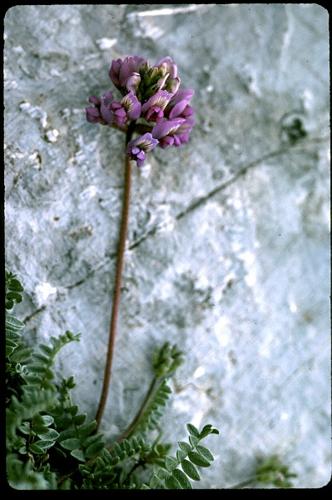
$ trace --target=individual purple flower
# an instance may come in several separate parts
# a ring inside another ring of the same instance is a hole
[[[162,74],[163,76],[158,80],[157,85],[160,90],[166,90],[174,94],[178,91],[181,81],[179,77],[177,76],[178,72],[177,66],[174,62],[171,57],[168,56],[163,58],[157,62],[156,66]]]
[[[163,148],[162,144],[178,146],[184,143],[187,143],[189,139],[189,135],[194,125],[194,109],[188,104],[195,92],[191,89],[185,89],[183,90],[179,90],[175,96],[174,95],[165,110],[165,116],[172,121],[173,119],[182,118],[184,120],[172,136],[172,139],[165,139],[160,143]]]
[[[181,144],[181,139],[180,135],[186,134],[187,132],[186,128],[181,130],[181,126],[185,125],[187,119],[183,118],[176,118],[172,120],[167,120],[159,121],[153,128],[151,133],[154,138],[159,140],[160,147],[165,148],[173,145],[177,146]],[[183,138],[186,139],[186,136]]]
[[[146,153],[154,149],[157,145],[159,141],[153,137],[151,133],[145,133],[134,140],[130,141],[127,147],[127,152],[132,160],[136,161],[138,167],[141,167],[143,165],[146,155]]]
[[[165,72],[169,74],[171,78],[176,78],[178,73],[177,65],[174,62],[170,56],[166,56],[157,62],[156,66],[165,70]]]
[[[126,95],[125,95],[121,101],[122,106],[126,110],[127,116],[129,120],[136,120],[140,117],[141,111],[142,106],[135,94],[131,91]]]
[[[111,109],[111,105],[113,101],[113,96],[112,92],[108,92],[104,94],[103,94],[100,99],[101,103],[100,106],[100,110],[102,118],[107,124],[112,124],[113,120],[113,117]]]
[[[128,90],[132,90],[139,85],[140,81],[139,69],[148,62],[143,58],[138,56],[129,56],[123,60],[121,59],[113,60],[109,71],[109,75],[112,81],[117,88],[123,92]],[[127,86],[128,83],[129,89]]]
[[[134,72],[128,79],[126,83],[126,87],[128,91],[134,92],[135,94],[139,86],[141,79],[141,77],[139,73]]]
[[[185,120],[179,127],[176,132],[174,136],[174,145],[176,146],[180,146],[180,145],[188,142],[189,140],[189,135],[195,123],[193,115],[189,115]]]
[[[141,111],[141,104],[133,92],[129,92],[120,102],[113,100],[113,96],[111,92],[107,92],[100,99],[94,96],[88,99],[96,106],[93,108],[86,108],[87,120],[92,123],[98,123],[112,125],[116,125],[121,128],[125,126],[129,120],[135,120],[139,118]]]
[[[138,119],[141,113],[141,104],[133,93],[134,92],[129,92],[120,102],[116,101],[111,102],[108,106],[108,111],[107,118],[110,124],[114,124],[122,128],[129,120],[134,120]]]
[[[142,106],[142,114],[144,118],[148,121],[154,121],[158,122],[162,119],[164,115],[164,111],[167,105],[170,101],[172,97],[172,94],[166,91],[161,90],[149,98],[147,102]]]
[[[93,107],[89,107],[85,108],[87,121],[91,123],[99,123],[103,125],[107,125],[109,123],[107,117],[107,111],[105,115],[106,107],[105,103],[111,102],[113,98],[112,92],[107,92],[100,98],[93,96],[89,97],[89,102],[95,105]]]
[[[177,78],[168,78],[166,82],[165,89],[166,90],[173,94],[176,94],[180,86],[181,81],[179,77],[175,77]]]
[[[184,109],[187,109],[187,115],[192,114],[188,109],[193,109],[189,105],[189,103],[194,94],[194,89],[184,89],[178,91],[172,98],[167,107],[165,113],[166,116],[171,119],[183,116]]]

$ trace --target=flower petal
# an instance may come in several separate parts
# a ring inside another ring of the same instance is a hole
[[[156,66],[164,68],[165,73],[169,73],[170,77],[172,78],[176,78],[177,76],[177,66],[169,55],[159,60]]]
[[[122,63],[122,59],[112,60],[110,71],[109,69],[109,74],[110,78],[115,86],[118,87],[120,86],[119,75],[120,70]]]
[[[162,90],[160,90],[150,97],[147,102],[143,104],[142,109],[142,113],[145,113],[150,107],[154,106],[158,106],[159,108],[164,110],[170,101],[173,96],[172,94],[166,91]]]
[[[146,62],[144,58],[137,56],[130,56],[125,58],[120,68],[119,74],[119,78],[120,86],[122,87],[126,87],[126,84],[129,77],[134,73],[138,73],[138,70],[141,65]]]
[[[128,79],[126,83],[126,87],[128,91],[131,91],[135,93],[137,90],[141,81],[140,73],[134,72]]]
[[[128,118],[132,120],[134,120],[138,119],[141,113],[141,109],[142,107],[140,102],[134,93],[131,91],[125,96],[123,98],[121,102],[122,105],[125,109],[127,113]]]
[[[88,100],[89,100],[89,102],[97,106],[100,105],[100,98],[99,98],[95,96],[90,96]]]
[[[172,120],[166,120],[158,122],[156,124],[152,130],[152,134],[154,138],[159,139],[164,137],[175,132],[186,120],[183,118],[176,118]]]
[[[98,109],[94,107],[87,107],[86,109],[85,107],[86,114],[86,118],[88,122],[93,123],[99,123],[101,118],[100,113]]]

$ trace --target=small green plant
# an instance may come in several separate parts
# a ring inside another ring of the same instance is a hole
[[[251,478],[238,484],[231,489],[241,489],[246,487],[257,488],[270,487],[287,489],[293,487],[292,479],[298,476],[292,472],[291,472],[288,466],[283,463],[277,455],[273,455],[264,458],[262,457],[257,459],[256,467]]]
[[[21,302],[22,286],[13,274],[6,273],[6,421],[7,473],[9,485],[15,489],[32,490],[63,489],[67,490],[122,489],[183,489],[192,487],[192,482],[200,479],[198,468],[208,468],[214,460],[211,452],[200,442],[210,434],[219,434],[218,430],[207,424],[201,431],[188,423],[188,441],[179,442],[175,457],[170,454],[171,444],[161,442],[160,418],[171,393],[168,381],[183,361],[183,356],[176,346],[166,343],[154,353],[152,362],[153,378],[147,394],[139,411],[125,432],[112,443],[106,443],[102,434],[98,432],[96,420],[89,420],[72,400],[71,391],[75,385],[73,377],[58,379],[53,370],[54,360],[60,351],[71,342],[78,342],[81,336],[68,331],[57,338],[51,336],[49,345],[42,344],[33,349],[27,346],[23,338],[24,324],[16,318],[12,311],[16,303]]]
[[[283,463],[278,456],[272,455],[271,457],[258,459],[255,475],[255,482],[259,485],[271,485],[277,488],[288,488],[292,487],[292,483],[291,479],[297,477],[297,475],[289,470],[289,467]]]

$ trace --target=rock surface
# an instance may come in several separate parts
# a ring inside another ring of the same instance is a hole
[[[66,347],[57,368],[65,375],[74,374],[78,384],[74,397],[92,418],[101,386],[105,356],[123,182],[123,136],[118,132],[86,123],[84,112],[88,96],[113,88],[107,74],[111,59],[137,53],[153,61],[170,54],[178,65],[184,87],[194,87],[197,122],[189,146],[153,152],[145,169],[134,169],[130,222],[121,308],[111,389],[102,429],[109,437],[119,434],[135,413],[151,378],[150,359],[153,348],[168,339],[186,351],[186,362],[173,380],[175,394],[164,419],[165,437],[174,442],[185,438],[185,423],[213,424],[221,430],[221,437],[210,436],[208,444],[217,458],[196,488],[227,488],[250,477],[257,455],[278,454],[298,475],[294,486],[319,488],[330,479],[329,199],[329,117],[328,12],[317,4],[253,5],[144,4],[140,5],[48,5],[14,6],[5,17],[5,52],[6,266],[18,275],[26,289],[24,302],[16,311],[25,319],[30,343],[69,330],[82,333],[81,344]]]

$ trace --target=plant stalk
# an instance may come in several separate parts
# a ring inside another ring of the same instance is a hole
[[[131,187],[131,160],[125,151],[125,183],[123,197],[122,213],[121,220],[117,257],[115,280],[113,295],[113,303],[112,310],[109,333],[108,347],[105,366],[103,384],[98,409],[96,414],[97,430],[99,428],[103,415],[107,399],[110,384],[113,355],[115,342],[117,322],[119,310],[121,291],[121,284],[124,261],[125,246],[127,233],[129,214],[130,195]],[[126,134],[125,149],[132,137],[135,127],[135,122],[131,122],[126,130]]]
[[[151,383],[145,398],[138,412],[131,423],[128,427],[116,440],[117,443],[119,443],[133,434],[140,423],[146,409],[154,395],[159,386],[162,381],[159,377],[154,377]],[[110,450],[114,445],[114,444],[109,448]]]

